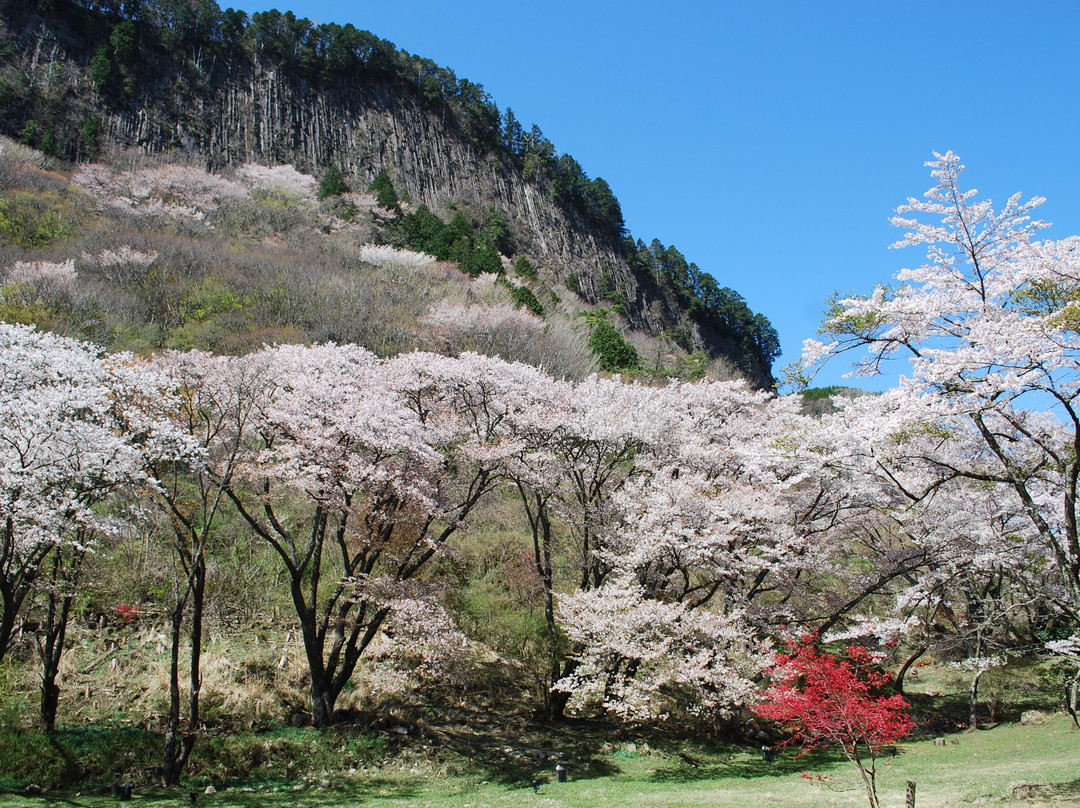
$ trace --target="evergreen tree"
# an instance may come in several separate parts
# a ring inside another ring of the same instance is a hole
[[[320,200],[333,196],[338,196],[349,191],[349,187],[346,182],[342,171],[336,165],[332,165],[327,170],[322,178],[318,187],[317,195]]]
[[[503,136],[504,145],[515,155],[519,155],[523,152],[524,144],[524,131],[522,125],[517,119],[513,111],[508,107],[504,113]]]
[[[617,328],[605,319],[600,319],[595,324],[588,343],[590,348],[598,358],[601,370],[609,372],[632,371],[637,371],[641,369],[640,356],[634,347],[627,342]]]
[[[400,209],[400,201],[387,172],[381,171],[373,180],[368,188],[368,192],[376,194],[376,202],[379,206],[390,209],[396,210]]]
[[[626,232],[625,224],[620,204],[606,181],[598,177],[592,181],[587,190],[590,208],[595,219],[613,239],[621,238]]]

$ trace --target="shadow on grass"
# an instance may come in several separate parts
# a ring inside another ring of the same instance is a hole
[[[267,808],[271,806],[317,808],[339,808],[343,805],[361,804],[370,805],[384,799],[407,800],[420,798],[421,791],[397,781],[384,780],[379,778],[366,778],[363,782],[349,783],[344,786],[321,790],[306,788],[298,792],[285,784],[276,790],[224,790],[212,795],[186,789],[137,788],[130,801],[123,804],[135,808],[143,806],[186,806],[191,804],[189,794],[196,793],[196,808]],[[64,794],[50,793],[34,796],[0,790],[0,804],[10,804],[22,808],[97,808],[121,805],[111,795],[102,790],[97,790],[92,794]]]
[[[556,764],[564,765],[576,781],[610,776],[619,772],[618,766],[597,754],[605,728],[586,721],[574,720],[552,723],[535,721],[525,716],[504,716],[472,717],[467,724],[440,728],[434,734],[441,749],[468,762],[483,779],[505,785],[529,785],[534,778],[543,784],[556,779]]]
[[[671,765],[658,767],[650,779],[657,782],[679,784],[705,780],[732,778],[754,779],[772,777],[784,777],[810,770],[819,771],[840,765],[850,765],[846,757],[839,751],[819,749],[797,757],[795,750],[787,750],[777,756],[773,762],[767,762],[756,756],[748,754],[743,747],[738,754],[711,756],[707,759],[699,759],[685,753],[679,753],[680,764],[673,761]]]
[[[22,800],[21,804],[41,806],[45,808],[82,808],[87,804],[74,797],[50,794],[31,797],[17,791],[0,788],[0,805],[16,805],[15,800]]]
[[[931,695],[920,693],[909,693],[904,696],[911,706],[911,713],[916,722],[917,728],[916,732],[923,735],[932,736],[945,735],[965,731],[967,727],[969,706],[966,696],[954,694],[943,695]]]
[[[921,693],[911,693],[904,696],[912,706],[912,715],[916,721],[918,735],[929,736],[949,735],[968,731],[969,724],[969,702],[965,694],[930,695]],[[1036,694],[990,709],[991,705],[981,702],[978,707],[979,729],[986,729],[1009,723],[1019,723],[1025,711],[1034,710],[1052,714],[1057,709],[1057,705]]]
[[[277,805],[293,807],[301,804],[307,808],[339,808],[343,805],[362,804],[372,804],[384,799],[403,800],[419,799],[423,791],[396,780],[392,781],[369,777],[362,781],[322,790],[306,788],[298,792],[286,787],[278,791],[238,791],[232,790],[209,797],[200,797],[196,808],[214,808],[218,805],[227,805],[231,808],[260,808]],[[175,792],[168,796],[175,805],[176,797]]]
[[[70,783],[77,782],[82,774],[81,768],[78,764],[70,745],[61,743],[59,736],[54,732],[45,736],[50,746],[61,763],[62,769],[60,776],[63,782]]]
[[[84,726],[80,727],[60,727],[51,733],[15,728],[0,728],[0,784],[12,792],[18,792],[31,783],[47,788],[91,788],[129,777],[132,770],[137,771],[153,763],[158,741],[152,733],[132,727]]]
[[[1080,797],[1080,778],[1072,781],[1063,783],[1024,783],[1013,786],[1008,797],[1016,799],[1039,799],[1069,797]]]

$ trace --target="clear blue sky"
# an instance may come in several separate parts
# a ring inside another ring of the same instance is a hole
[[[526,126],[537,123],[559,151],[573,155],[589,175],[606,179],[619,199],[632,235],[673,245],[772,320],[785,351],[776,368],[797,357],[803,338],[814,335],[826,297],[834,290],[866,292],[902,267],[922,262],[915,250],[887,250],[900,233],[887,222],[896,206],[931,187],[926,161],[933,151],[955,150],[967,166],[966,182],[1001,204],[1012,192],[1048,197],[1040,218],[1056,223],[1049,237],[1080,233],[1080,2],[1062,2],[780,1],[632,0],[553,0],[537,3],[408,0],[374,3],[321,0],[261,5],[240,4],[248,13],[273,7],[321,22],[352,23],[486,87],[502,111],[509,106]],[[839,383],[844,366],[823,375],[821,383]]]

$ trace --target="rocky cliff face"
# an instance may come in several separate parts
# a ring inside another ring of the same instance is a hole
[[[1,0],[0,5],[0,41],[11,43],[0,57],[0,105],[5,133],[14,136],[31,120],[51,132],[56,149],[72,160],[86,155],[85,122],[97,116],[96,147],[115,157],[125,149],[167,160],[200,160],[213,169],[247,162],[290,163],[315,174],[335,162],[360,186],[384,170],[411,201],[444,212],[451,204],[480,215],[493,208],[508,222],[513,251],[533,259],[546,283],[564,284],[574,274],[579,295],[592,304],[610,297],[610,288],[619,289],[629,326],[654,336],[680,329],[712,357],[729,356],[756,385],[767,386],[773,381],[767,364],[746,360],[733,336],[694,324],[665,290],[630,269],[622,244],[596,229],[578,210],[559,201],[543,177],[527,180],[515,156],[497,148],[479,148],[463,135],[451,111],[429,106],[376,80],[338,81],[317,86],[254,55],[192,66],[192,59],[179,60],[159,49],[145,48],[139,52],[140,70],[120,102],[103,100],[88,72],[95,50],[108,37],[108,23],[90,11],[73,6],[47,16],[36,11],[24,0]]]

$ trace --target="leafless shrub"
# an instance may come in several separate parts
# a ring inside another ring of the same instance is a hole
[[[541,337],[545,329],[544,320],[504,301],[490,305],[441,302],[433,305],[420,323],[419,336],[428,349],[454,356],[466,351],[473,351],[490,356],[499,356],[508,361],[523,361],[532,344]]]
[[[530,347],[529,351],[521,360],[542,367],[555,378],[578,380],[598,371],[598,362],[588,345],[588,333],[582,320],[569,318],[559,315],[547,317],[547,324],[543,333]]]

